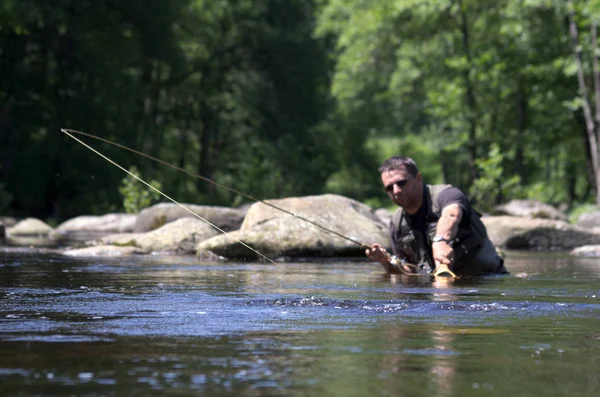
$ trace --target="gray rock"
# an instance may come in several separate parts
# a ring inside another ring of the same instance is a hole
[[[578,247],[570,251],[571,256],[572,255],[582,257],[600,257],[600,245],[587,245],[585,246]]]
[[[569,250],[583,245],[600,244],[600,235],[586,229],[575,226],[563,221],[543,219],[534,219],[523,217],[499,216],[482,217],[492,243],[498,247],[509,249],[538,250],[552,251],[563,250]]]
[[[50,237],[57,240],[78,241],[86,241],[92,239],[96,239],[110,234],[132,232],[137,216],[136,214],[113,213],[100,216],[81,216],[65,221],[50,233]]]
[[[133,231],[137,233],[150,231],[181,218],[188,217],[193,217],[194,215],[185,209],[173,203],[160,203],[141,211],[136,220]],[[245,209],[237,209],[224,207],[195,205],[191,204],[182,204],[191,211],[225,231],[229,231],[238,229],[243,221],[245,213]]]
[[[511,200],[510,202],[497,206],[492,210],[492,215],[506,215],[510,216],[558,220],[567,221],[568,219],[567,215],[563,212],[552,206],[538,201],[530,200]]]
[[[135,239],[139,247],[146,252],[160,252],[167,251],[186,254],[187,253],[195,253],[196,247],[200,242],[208,239],[220,233],[216,229],[204,222],[194,217],[186,217],[167,224],[153,231],[143,234]]]
[[[388,225],[390,224],[393,217],[393,212],[385,208],[380,208],[375,211],[376,214],[379,218],[384,224],[384,225]]]
[[[113,234],[106,236],[102,237],[99,241],[90,241],[85,244],[92,245],[106,245],[129,246],[138,246],[137,240],[142,237],[145,233],[119,233],[117,234]]]
[[[8,228],[7,233],[9,237],[13,237],[40,236],[46,236],[52,231],[52,227],[40,220],[35,218],[27,218],[15,224],[15,226]]]
[[[386,227],[370,207],[351,199],[336,195],[321,195],[267,201],[289,212],[307,219],[357,242],[353,242],[326,231],[321,228],[303,220],[261,203],[252,204],[240,229],[225,235],[220,235],[200,243],[197,248],[197,254],[202,255],[206,250],[227,258],[240,258],[255,259],[260,256],[235,240],[240,240],[268,257],[295,256],[364,256],[364,248],[356,243],[367,244],[378,243],[388,246],[388,232]]]
[[[18,222],[18,220],[16,218],[12,217],[0,216],[0,222],[4,224],[5,227],[11,227],[17,224]]]
[[[581,227],[586,228],[596,228],[600,227],[600,211],[591,211],[593,212],[582,213],[578,218],[576,224]]]
[[[86,243],[89,245],[108,245],[137,247],[141,252],[147,253],[154,252],[169,252],[183,254],[195,253],[196,245],[200,242],[219,234],[217,230],[202,221],[192,217],[187,217],[176,220],[148,233],[125,233],[106,236],[97,241],[93,241]]]
[[[81,257],[117,257],[130,256],[135,254],[139,254],[143,253],[139,248],[135,247],[122,247],[111,245],[101,245],[99,246],[82,248],[78,249],[73,249],[64,251],[63,254],[68,256]]]

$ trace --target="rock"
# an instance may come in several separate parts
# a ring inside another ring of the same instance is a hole
[[[567,221],[568,219],[567,215],[556,208],[552,206],[538,201],[530,200],[511,200],[510,202],[495,207],[491,215],[506,215],[510,216],[547,219]]]
[[[596,228],[600,227],[600,211],[591,211],[593,212],[582,213],[577,219],[576,225],[585,228]]]
[[[103,237],[98,241],[90,241],[85,244],[92,245],[106,245],[129,246],[137,246],[137,240],[145,234],[143,233],[120,233],[116,234],[113,234]]]
[[[220,235],[200,243],[197,248],[198,256],[208,251],[227,258],[257,259],[258,255],[242,245],[236,239],[240,240],[268,257],[295,256],[318,256],[322,257],[339,256],[364,256],[364,248],[357,243],[367,244],[378,243],[388,247],[389,241],[387,228],[371,208],[357,201],[341,196],[328,194],[328,195],[291,198],[267,201],[272,204],[296,215],[308,219],[357,242],[353,242],[326,231],[308,222],[261,203],[256,203],[251,206],[240,229],[225,235]]]
[[[136,220],[133,231],[137,233],[142,232],[146,232],[157,229],[161,226],[181,218],[188,217],[195,217],[190,212],[179,206],[173,203],[160,203],[141,211]],[[229,231],[238,229],[243,221],[245,213],[245,209],[237,209],[225,207],[195,205],[191,204],[181,204],[196,214],[225,231]]]
[[[35,218],[27,218],[19,222],[13,227],[8,228],[7,233],[10,237],[14,236],[18,237],[33,236],[46,236],[52,231],[52,227],[40,220]]]
[[[375,211],[375,213],[383,223],[383,224],[387,226],[391,223],[393,216],[393,212],[385,208],[380,208]]]
[[[151,232],[146,233],[136,239],[137,244],[146,252],[150,252],[171,251],[179,253],[195,253],[196,247],[200,242],[208,239],[220,233],[216,229],[204,222],[194,217],[186,217],[167,224]]]
[[[50,237],[57,240],[78,241],[84,241],[99,238],[109,234],[131,232],[133,231],[133,227],[137,218],[137,214],[131,214],[114,213],[101,216],[81,216],[65,221],[50,233]]]
[[[138,248],[145,253],[156,252],[171,252],[183,254],[195,253],[196,245],[200,242],[219,234],[217,230],[199,219],[192,217],[187,217],[176,220],[148,233],[130,233],[110,235],[102,238],[97,244],[104,245],[109,244],[119,246],[130,246]]]
[[[68,256],[81,257],[115,257],[130,256],[135,254],[139,254],[144,253],[139,248],[135,247],[122,247],[111,245],[101,245],[99,246],[82,248],[78,249],[73,249],[64,251],[63,254]]]
[[[570,254],[575,256],[586,257],[600,257],[600,245],[586,245],[584,246],[578,247],[572,250],[571,250]]]
[[[18,222],[18,220],[17,219],[12,217],[0,216],[0,222],[4,224],[5,227],[11,227],[17,224]]]
[[[492,242],[498,247],[509,249],[540,250],[552,251],[563,250],[569,250],[583,245],[594,244],[600,244],[600,236],[586,229],[575,226],[563,221],[544,219],[534,219],[523,217],[499,216],[481,217]]]

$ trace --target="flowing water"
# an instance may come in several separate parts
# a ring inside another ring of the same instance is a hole
[[[56,254],[6,249],[0,253],[0,396],[405,396],[599,396],[600,386],[600,259],[571,259],[568,255],[508,252],[506,265],[512,275],[450,281],[425,278],[389,278],[374,263],[342,260],[285,263],[283,267],[258,263],[203,263],[192,257],[146,257],[119,259],[71,259]]]

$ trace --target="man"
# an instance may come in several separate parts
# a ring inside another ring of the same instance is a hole
[[[421,271],[434,272],[438,269],[448,269],[457,275],[470,274],[507,273],[502,259],[489,239],[485,227],[467,197],[461,190],[450,185],[424,185],[416,164],[411,158],[403,156],[394,156],[385,161],[379,169],[384,188],[392,201],[400,207],[395,213],[390,225],[390,236],[393,255],[388,254],[380,244],[374,244],[365,252],[370,259],[380,262],[389,273],[403,273]]]

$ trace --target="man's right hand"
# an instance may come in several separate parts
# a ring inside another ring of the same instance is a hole
[[[380,245],[375,243],[370,248],[365,251],[367,257],[374,261],[379,262],[383,264],[388,264],[390,260],[390,256],[387,252],[385,248]]]

